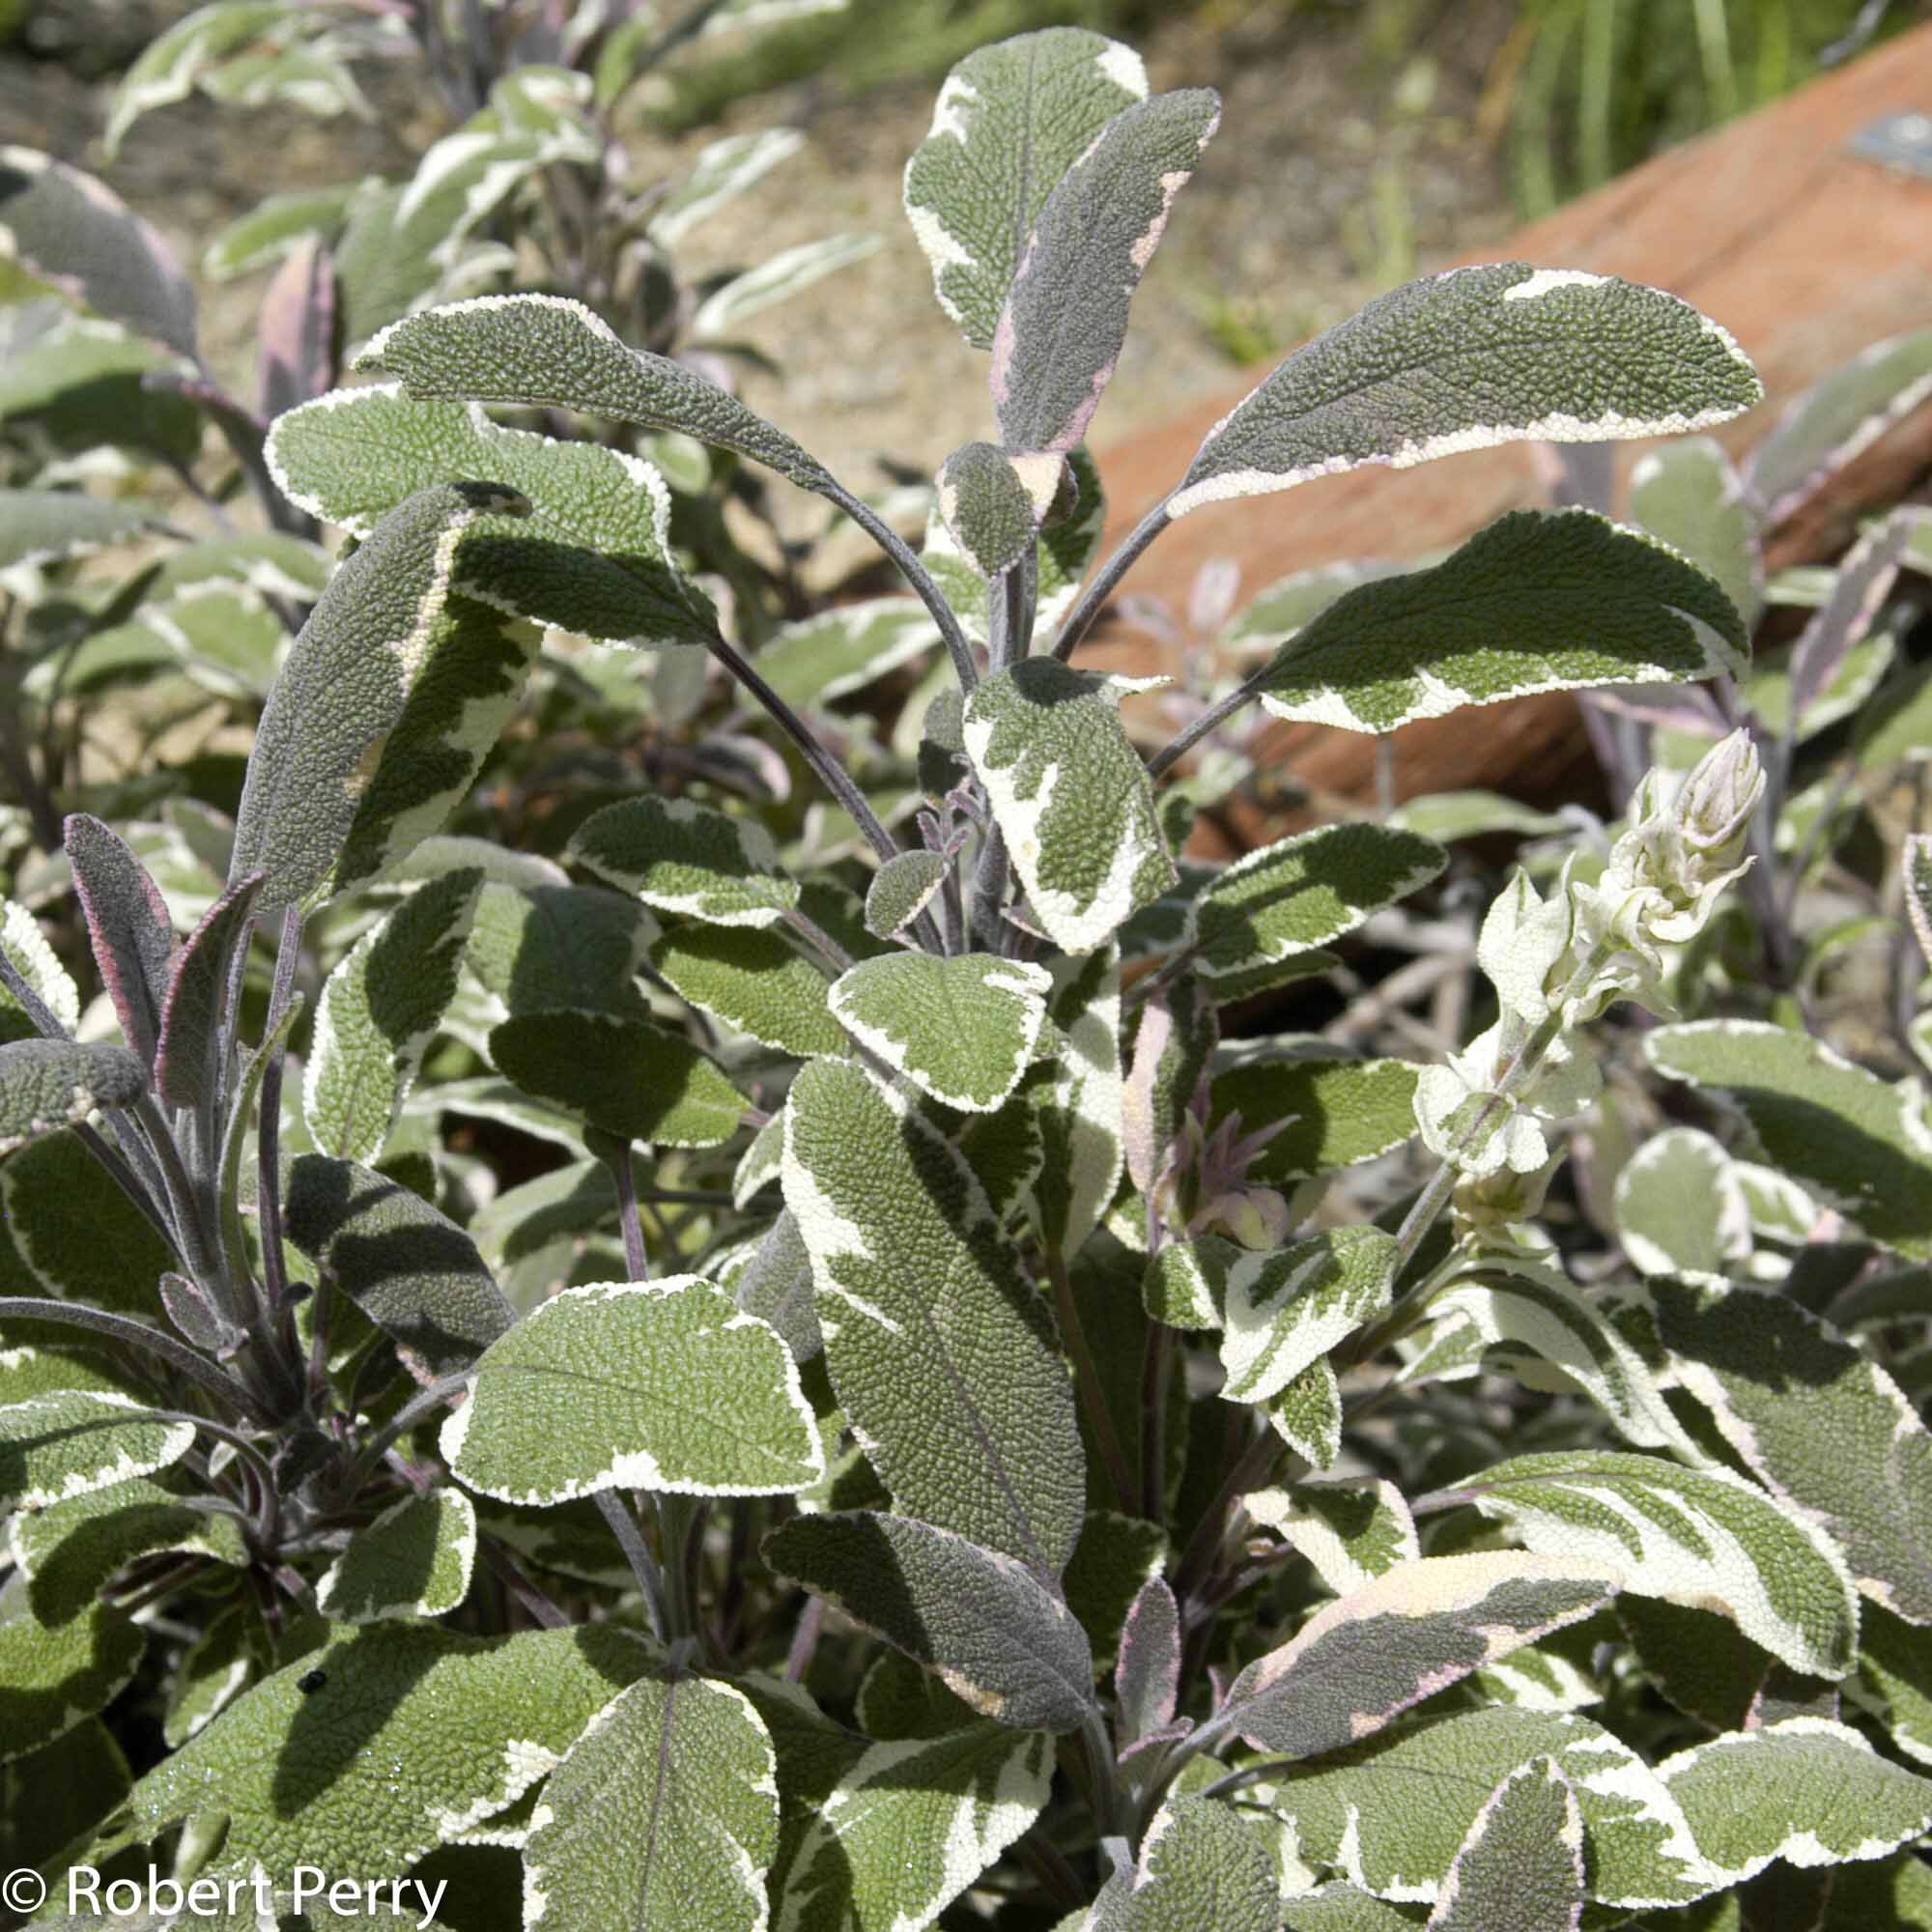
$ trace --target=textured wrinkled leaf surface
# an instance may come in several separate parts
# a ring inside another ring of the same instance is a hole
[[[1275,1182],[1301,1179],[1371,1159],[1401,1146],[1415,1134],[1413,1098],[1419,1068],[1404,1061],[1298,1058],[1255,1061],[1215,1075],[1210,1092],[1216,1117],[1239,1113],[1246,1133],[1280,1122],[1285,1125],[1261,1151],[1249,1170],[1252,1179]]]
[[[973,346],[989,349],[1023,250],[1048,194],[1111,119],[1149,92],[1140,56],[1124,44],[1084,30],[1053,27],[980,49],[953,68],[940,91],[930,130],[905,168],[904,199],[911,225],[931,265],[938,300]]]
[[[1856,1658],[1858,1605],[1842,1559],[1823,1531],[1725,1469],[1687,1469],[1659,1458],[1576,1449],[1519,1457],[1479,1472],[1461,1486],[1483,1514],[1502,1521],[1533,1550],[1593,1559],[1614,1568],[1623,1589],[1725,1612],[1748,1636],[1797,1671],[1822,1677],[1842,1678]]]
[[[147,1090],[147,1075],[140,1060],[124,1046],[51,1038],[22,1038],[0,1044],[0,1153],[9,1152],[36,1136],[82,1122],[97,1108],[131,1107]]]
[[[1235,1729],[1256,1748],[1299,1759],[1318,1755],[1364,1738],[1419,1701],[1522,1645],[1589,1615],[1608,1602],[1616,1587],[1616,1574],[1602,1563],[1488,1551],[1402,1561],[1351,1593],[1316,1612],[1290,1642],[1245,1667],[1230,1689],[1226,1708]]]
[[[78,1025],[80,1006],[78,989],[54,952],[31,911],[10,899],[0,898],[0,952],[31,990],[71,1034]],[[0,1042],[37,1037],[37,1028],[9,987],[0,983]]]
[[[1508,1776],[1491,1794],[1461,1846],[1428,1922],[1431,1932],[1577,1932],[1585,1897],[1582,1817],[1570,1783],[1553,1759],[1540,1758]]]
[[[1660,543],[1581,509],[1551,513],[1524,510],[1502,516],[1436,566],[1364,584],[1335,602],[1287,644],[1264,674],[1262,701],[1277,717],[1380,733],[1411,721],[1536,692],[1617,684],[1692,681],[1742,669],[1749,646],[1741,620],[1717,582]]]
[[[997,579],[1028,553],[1064,472],[1064,464],[1051,458],[1023,455],[1016,458],[993,443],[974,440],[952,452],[938,471],[935,507],[961,552],[984,579]]]
[[[952,869],[948,862],[938,851],[903,851],[878,868],[867,891],[865,915],[867,929],[875,938],[890,939],[909,925],[934,897]]]
[[[532,1815],[524,1857],[524,1926],[567,1926],[571,1932],[678,1932],[700,1925],[722,1932],[763,1932],[769,1922],[765,1885],[779,1843],[780,1812],[773,1741],[745,1693],[725,1683],[691,1676],[661,1677],[654,1673],[639,1679],[597,1714],[549,1780]]]
[[[793,1084],[785,1115],[782,1188],[811,1259],[815,1299],[834,1388],[898,1508],[1058,1577],[1078,1537],[1084,1513],[1086,1471],[1068,1379],[1049,1337],[1037,1295],[966,1163],[916,1108],[887,1092],[860,1068],[826,1061],[808,1065]]]
[[[1220,1353],[1228,1377],[1221,1392],[1226,1400],[1265,1404],[1388,1303],[1397,1261],[1394,1239],[1378,1229],[1355,1227],[1329,1231],[1273,1252],[1235,1252],[1219,1283],[1223,1333]],[[1220,1244],[1208,1249],[1203,1251],[1220,1255],[1228,1252]]]
[[[742,926],[727,927],[692,923],[663,936],[651,949],[650,963],[681,996],[724,1025],[775,1048],[802,1058],[841,1054],[848,1050],[846,1037],[828,1004],[828,983],[822,972],[775,930]]]
[[[1280,1919],[1280,1874],[1266,1839],[1233,1807],[1198,1795],[1172,1795],[1147,1830],[1130,1884],[1112,1883],[1100,1897],[1094,1917],[1095,1932],[1276,1932]]]
[[[144,1631],[121,1611],[98,1602],[60,1625],[43,1624],[31,1610],[25,1579],[16,1577],[0,1593],[0,1764],[39,1748],[106,1707],[135,1675],[147,1644]]]
[[[228,975],[237,947],[246,943],[263,879],[253,875],[224,893],[210,909],[174,959],[163,1003],[155,1067],[155,1084],[161,1097],[173,1106],[193,1106],[213,1101],[220,1088],[220,1023],[226,1007]]]
[[[1146,682],[1075,670],[1051,658],[1035,658],[982,679],[968,701],[964,721],[965,747],[983,786],[1036,917],[1057,945],[1069,953],[1093,951],[1131,915],[1168,891],[1179,875],[1161,836],[1150,781],[1118,714],[1121,699]]]
[[[1421,1552],[1412,1517],[1399,1490],[1384,1478],[1368,1485],[1305,1483],[1252,1492],[1240,1499],[1249,1514],[1303,1555],[1327,1589],[1343,1597],[1364,1586],[1399,1563],[1419,1558]]]
[[[947,1530],[903,1516],[860,1512],[797,1517],[772,1533],[764,1547],[771,1567],[818,1593],[930,1670],[974,1710],[1015,1729],[1062,1732],[1076,1728],[1093,1709],[1093,1663],[1087,1635],[1063,1600],[1024,1564]]]
[[[947,1106],[980,1114],[996,1111],[1011,1094],[1034,1058],[1046,1014],[1053,980],[1046,968],[978,952],[944,958],[921,952],[902,952],[857,963],[835,982],[828,993],[832,1011],[856,1040],[929,1096]]]
[[[568,862],[582,866],[656,909],[717,924],[760,926],[776,923],[799,899],[799,886],[781,871],[773,840],[761,825],[685,800],[644,796],[603,809],[580,827],[566,855]]]
[[[76,812],[64,822],[64,843],[86,923],[91,950],[128,1046],[151,1067],[156,1055],[175,951],[167,906],[154,881],[125,840],[99,819]]]
[[[1066,1257],[1078,1252],[1113,1201],[1124,1165],[1123,1082],[1120,1039],[1121,1006],[1119,952],[1110,944],[1080,959],[1055,961],[1048,1011],[1062,1040],[1051,1083],[1037,1094],[1034,1110],[1041,1139],[1041,1166],[1032,1187],[1043,1238]]]
[[[468,1594],[476,1552],[477,1527],[474,1507],[459,1491],[440,1490],[405,1497],[355,1535],[344,1553],[320,1579],[316,1591],[317,1606],[332,1621],[348,1624],[371,1623],[392,1618],[437,1617],[458,1608]]]
[[[155,1413],[130,1398],[108,1390],[70,1389],[52,1391],[0,1407],[0,1508],[39,1509],[157,1471],[179,1461],[194,1443],[194,1425]]]
[[[588,1284],[564,1290],[497,1340],[477,1361],[471,1397],[442,1427],[441,1451],[457,1477],[472,1490],[514,1503],[545,1507],[610,1489],[639,1489],[698,1494],[793,1493],[825,1474],[822,1450],[791,1352],[778,1333],[706,1280],[688,1273],[646,1282]]]
[[[1724,330],[1669,294],[1607,276],[1507,263],[1457,270],[1413,281],[1383,295],[1297,351],[1210,432],[1167,508],[1177,517],[1211,501],[1281,489],[1369,463],[1404,468],[1444,455],[1521,440],[1590,441],[1680,433],[1723,421],[1760,401],[1763,391],[1750,363]]]

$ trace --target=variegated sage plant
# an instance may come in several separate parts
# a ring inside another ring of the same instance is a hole
[[[1191,817],[1242,776],[1227,752],[1181,762],[1243,706],[1368,732],[1528,691],[1710,686],[1734,707],[1749,636],[1731,593],[1676,547],[1585,510],[1513,513],[1429,567],[1370,578],[1281,625],[1259,668],[1151,753],[1128,735],[1140,682],[1081,668],[1073,653],[1130,563],[1177,519],[1365,465],[1404,466],[1509,439],[1600,440],[1710,426],[1753,405],[1758,381],[1724,328],[1665,294],[1590,273],[1505,263],[1412,282],[1292,355],[1222,423],[1118,554],[1096,562],[1101,480],[1082,442],[1122,348],[1130,296],[1218,117],[1210,93],[1153,94],[1126,46],[1060,29],[982,49],[951,74],[905,191],[943,305],[987,360],[993,431],[945,461],[917,554],[781,428],[577,301],[532,293],[434,305],[378,332],[352,385],[279,415],[266,456],[287,499],[351,535],[268,696],[217,893],[187,930],[128,845],[94,816],[70,818],[65,848],[106,1002],[90,1006],[24,906],[5,908],[0,1466],[12,1571],[0,1599],[1,1846],[50,1881],[43,1924],[82,1923],[70,1874],[148,1870],[212,1887],[142,1923],[393,1922],[636,1932],[957,1928],[1361,1932],[1932,1925],[1931,1780],[1932,1442],[1883,1345],[1932,1310],[1932,1141],[1922,1098],[1759,1010],[1719,943],[1744,898],[1774,753],[1747,728],[1643,779],[1621,824],[1508,881],[1480,923],[1474,1038],[1446,1056],[1364,1055],[1320,1032],[1232,1030],[1347,979],[1378,934],[1454,948],[1479,869],[1403,821],[1325,822],[1216,868],[1180,856]],[[804,816],[753,807],[701,773],[563,803],[528,851],[451,832],[550,635],[724,667],[823,796]],[[658,472],[607,425],[696,439],[822,497],[874,534],[909,587],[751,645],[686,570]],[[863,788],[820,727],[861,672],[923,658],[897,785]],[[1904,850],[1902,895],[1932,945],[1932,856]],[[253,933],[275,940],[265,1003],[247,970]]]

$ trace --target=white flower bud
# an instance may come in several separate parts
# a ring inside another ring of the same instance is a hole
[[[1709,867],[1720,870],[1735,866],[1742,854],[1748,822],[1764,792],[1765,777],[1755,746],[1748,731],[1739,728],[1718,744],[1693,770],[1677,799],[1672,822],[1684,843]]]

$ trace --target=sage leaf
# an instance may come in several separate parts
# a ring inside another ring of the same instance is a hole
[[[175,951],[175,940],[166,905],[150,875],[124,840],[100,820],[76,812],[65,820],[64,842],[96,962],[128,1046],[150,1068],[154,1065]]]
[[[497,613],[452,593],[451,576],[458,540],[480,516],[517,510],[523,499],[492,484],[474,483],[425,489],[399,505],[336,571],[297,639],[264,709],[237,819],[230,884],[259,870],[268,874],[261,902],[264,913],[313,902],[382,867],[440,822],[469,783],[506,709],[498,692],[514,702],[527,654],[501,651]],[[477,704],[453,668],[488,660],[478,696],[498,700]]]
[[[1754,631],[1764,604],[1764,568],[1758,538],[1758,527],[1743,480],[1717,440],[1701,436],[1683,439],[1645,453],[1631,471],[1627,501],[1628,518],[1706,572],[1721,587],[1748,630]]]
[[[1049,1737],[977,1721],[935,1737],[909,1737],[874,1743],[838,1782],[808,1828],[775,1914],[777,1932],[827,1932],[852,1924],[880,1924],[922,1932],[1028,1829],[1045,1808],[1054,1769]]]
[[[580,1932],[677,1932],[699,1925],[721,1932],[763,1932],[769,1923],[766,1883],[779,1845],[780,1810],[775,1751],[765,1725],[748,1697],[729,1684],[695,1676],[640,1676],[599,1713],[550,1777],[532,1814],[524,1858],[524,1925],[556,1924]]]
[[[865,917],[867,930],[876,938],[891,939],[914,922],[941,889],[952,867],[945,857],[934,851],[903,851],[880,867],[867,890]]]
[[[722,206],[752,186],[768,172],[799,151],[805,139],[795,128],[774,128],[722,138],[704,145],[658,203],[650,218],[650,232],[662,244],[673,246]]]
[[[344,1552],[316,1586],[317,1607],[330,1620],[348,1625],[440,1616],[458,1608],[469,1594],[477,1545],[475,1507],[459,1491],[439,1489],[426,1494],[406,1496],[355,1535]]]
[[[1380,1478],[1371,1484],[1305,1483],[1249,1493],[1240,1500],[1250,1516],[1279,1536],[1307,1561],[1324,1586],[1339,1597],[1356,1591],[1400,1563],[1417,1560],[1422,1552],[1407,1503],[1392,1483]]]
[[[741,1311],[724,1292],[697,1275],[673,1275],[653,1281],[594,1283],[564,1290],[496,1340],[475,1363],[472,1395],[442,1426],[441,1452],[460,1482],[508,1503],[546,1507],[613,1488],[711,1495],[790,1494],[819,1480],[826,1471],[820,1442],[790,1349],[770,1325]]]
[[[349,1162],[304,1153],[293,1163],[285,1203],[285,1230],[289,1239],[396,1343],[405,1359],[428,1381],[463,1370],[510,1326],[514,1314],[468,1235],[402,1183]]]
[[[337,1159],[373,1166],[389,1139],[456,988],[457,977],[482,881],[481,871],[463,867],[420,888],[355,943],[324,982],[301,1093],[304,1119],[317,1151]]]
[[[1281,1122],[1282,1127],[1260,1151],[1249,1168],[1250,1180],[1273,1184],[1302,1179],[1378,1157],[1405,1144],[1414,1133],[1413,1098],[1419,1068],[1405,1061],[1299,1058],[1252,1060],[1214,1074],[1209,1092],[1215,1117],[1238,1116],[1247,1134]]]
[[[566,862],[585,867],[657,910],[722,925],[766,926],[779,923],[799,901],[799,887],[781,870],[771,836],[757,823],[684,800],[644,796],[605,808],[581,825],[566,854]]]
[[[78,988],[53,951],[31,910],[10,899],[0,898],[0,952],[64,1030],[71,1034],[78,1027],[80,1008]],[[0,1041],[38,1037],[38,1028],[10,989],[0,983]]]
[[[1407,722],[1530,693],[1628,683],[1686,682],[1743,670],[1749,643],[1738,614],[1716,582],[1659,542],[1583,510],[1512,512],[1487,526],[1437,566],[1363,584],[1336,601],[1291,640],[1262,673],[1262,701],[1274,716],[1365,732],[1387,732]]]
[[[574,410],[653,429],[680,432],[767,466],[807,490],[822,492],[833,484],[828,471],[791,438],[765,421],[729,394],[668,357],[628,349],[603,320],[581,302],[543,294],[476,298],[430,309],[391,324],[369,341],[355,366],[385,370],[399,378],[410,396]]]
[[[1229,1257],[1224,1276],[1215,1283],[1223,1331],[1220,1354],[1227,1375],[1221,1392],[1225,1400],[1260,1404],[1273,1399],[1315,1362],[1389,1303],[1398,1255],[1393,1238],[1375,1228],[1335,1229],[1274,1252],[1233,1251],[1227,1243],[1198,1243],[1198,1251]]]
[[[1167,1727],[1175,1719],[1182,1661],[1180,1613],[1172,1590],[1161,1577],[1153,1577],[1139,1589],[1122,1629],[1115,1673],[1118,1737],[1122,1749]]]
[[[560,881],[517,883],[492,881],[482,888],[471,923],[464,961],[477,981],[500,1006],[498,1016],[571,1007],[641,1016],[648,1009],[635,983],[659,927],[640,903],[607,891],[570,886]]]
[[[981,48],[954,67],[941,88],[930,130],[906,166],[903,192],[908,218],[933,270],[936,297],[972,347],[989,349],[1028,238],[1051,190],[1115,116],[1149,92],[1142,59],[1129,46],[1085,30],[1052,27]]]
[[[181,1460],[194,1443],[193,1422],[160,1414],[127,1396],[103,1388],[51,1391],[0,1408],[0,1510],[40,1509],[159,1470]]]
[[[1120,720],[1118,705],[1126,695],[1163,681],[1089,674],[1043,656],[982,678],[965,706],[964,742],[1037,920],[1057,946],[1069,954],[1090,952],[1106,940],[1124,920],[1167,892],[1179,876],[1162,838],[1147,773]]]
[[[137,1673],[146,1648],[146,1636],[140,1626],[119,1610],[98,1602],[58,1626],[42,1622],[30,1607],[25,1580],[16,1575],[0,1592],[0,1763],[18,1758],[59,1738],[107,1706]]]
[[[1618,1583],[1614,1570],[1590,1560],[1487,1551],[1404,1561],[1315,1614],[1289,1643],[1247,1665],[1236,1679],[1222,1707],[1225,1720],[1255,1748],[1297,1759],[1317,1756],[1366,1737],[1425,1697],[1525,1644],[1591,1614],[1608,1602]]]
[[[1130,298],[1161,237],[1174,199],[1189,178],[1219,123],[1220,99],[1209,89],[1159,94],[1122,109],[1054,186],[1037,214],[1010,285],[993,338],[989,379],[996,416],[1006,447],[1012,452],[1065,452],[1079,443],[1115,368],[1125,338]]]
[[[1720,1273],[1748,1258],[1753,1244],[1749,1203],[1734,1164],[1716,1138],[1692,1128],[1669,1128],[1649,1140],[1632,1155],[1615,1179],[1614,1206],[1618,1236],[1631,1262],[1646,1275],[1684,1271]]]
[[[0,570],[10,570],[21,564],[34,565],[83,555],[135,537],[154,521],[154,514],[138,504],[121,503],[74,490],[0,489]]]
[[[1509,1775],[1492,1791],[1459,1849],[1428,1922],[1428,1932],[1577,1932],[1585,1899],[1583,1821],[1573,1787],[1555,1760],[1542,1756]]]
[[[713,1061],[683,1037],[643,1019],[602,1012],[565,1009],[518,1014],[491,1032],[490,1057],[515,1086],[618,1138],[674,1147],[698,1148],[722,1145],[737,1132],[746,1106],[741,1094]]]
[[[1069,1258],[1078,1253],[1113,1202],[1124,1167],[1123,1076],[1120,1044],[1121,986],[1119,950],[1110,943],[1080,958],[1053,962],[1047,1011],[1062,1043],[1052,1065],[1052,1081],[1036,1094],[1033,1108],[1041,1142],[1041,1161],[1031,1190],[1041,1235],[1050,1249]]]
[[[477,405],[408,398],[397,384],[331,391],[277,417],[264,452],[282,494],[311,515],[366,538],[384,515],[418,491],[487,475],[525,499],[529,509],[481,518],[468,532],[455,562],[455,582],[465,593],[517,615],[604,642],[643,648],[707,644],[718,636],[715,611],[671,558],[669,493],[660,473],[639,457],[589,441],[563,441],[494,423]]]
[[[980,575],[990,581],[1000,577],[1034,547],[1038,529],[1063,484],[1066,468],[1058,451],[1014,455],[991,443],[975,440],[953,451],[941,467],[936,481],[936,509],[959,549]]]
[[[1084,1514],[1086,1471],[1069,1382],[1048,1334],[1038,1298],[964,1160],[920,1111],[853,1065],[822,1060],[806,1066],[792,1086],[784,1116],[783,1190],[811,1260],[815,1305],[835,1391],[899,1510],[1019,1558],[1044,1577],[1058,1577],[1078,1538]]]
[[[147,1077],[140,1060],[126,1048],[105,1043],[86,1044],[60,1038],[23,1038],[0,1044],[0,1153],[8,1153],[36,1136],[84,1121],[96,1108],[126,1108],[134,1105],[147,1090]]]
[[[796,1517],[770,1534],[763,1548],[772,1568],[818,1594],[934,1673],[977,1713],[1015,1729],[1064,1732],[1075,1728],[1094,1711],[1092,1659],[1086,1634],[1065,1602],[1023,1563],[948,1530],[902,1516],[859,1512]]]
[[[1871,1237],[1915,1260],[1932,1260],[1932,1147],[1915,1110],[1923,1105],[1915,1082],[1885,1082],[1807,1036],[1755,1020],[1715,1020],[1662,1027],[1645,1037],[1645,1051],[1658,1072],[1722,1094],[1742,1114],[1764,1159],[1853,1217]]]
[[[1217,1932],[1277,1932],[1281,1918],[1280,1872],[1267,1840],[1236,1808],[1204,1796],[1177,1792],[1166,1800],[1145,1833],[1131,1881],[1115,1878],[1099,1896],[1094,1916],[1095,1932],[1156,1932],[1189,1923],[1207,1908]]]
[[[1750,1638],[1800,1673],[1835,1680],[1847,1674],[1856,1657],[1858,1609],[1844,1559],[1822,1529],[1724,1468],[1689,1469],[1655,1457],[1575,1449],[1521,1456],[1477,1472],[1458,1488],[1482,1514],[1502,1522],[1531,1549],[1554,1557],[1589,1559],[1611,1567],[1624,1590],[1723,1611]]]
[[[942,1105],[980,1114],[995,1112],[1013,1092],[1034,1058],[1045,1021],[1052,978],[1043,967],[975,952],[947,958],[907,951],[858,963],[833,983],[828,997],[834,1016],[860,1044]]]
[[[839,606],[781,627],[754,653],[753,666],[783,700],[797,707],[826,706],[925,656],[939,641],[939,631],[923,604],[914,596],[887,596]]]
[[[162,1007],[155,1065],[155,1085],[162,1100],[175,1107],[213,1106],[221,1091],[220,1030],[228,994],[229,977],[237,949],[247,944],[264,875],[252,873],[225,891],[196,927],[172,963]]]
[[[771,928],[709,925],[694,923],[667,933],[650,948],[650,964],[680,996],[730,1029],[784,1053],[804,1058],[840,1055],[848,1050],[845,1036],[828,1004],[828,985],[823,972]]]
[[[1166,509],[1175,518],[1211,501],[1275,491],[1369,463],[1403,469],[1451,453],[1517,440],[1595,441],[1688,432],[1725,420],[1762,400],[1763,389],[1747,358],[1725,330],[1673,296],[1611,276],[1505,263],[1450,270],[1395,288],[1296,351],[1208,434]]]

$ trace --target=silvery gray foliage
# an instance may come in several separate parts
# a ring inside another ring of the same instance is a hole
[[[1932,1443],[1918,1412],[1932,1242],[1932,1143],[1923,1092],[1812,1033],[1823,965],[1786,970],[1854,780],[1923,753],[1924,677],[1887,684],[1932,547],[1910,510],[1870,530],[1825,582],[1765,580],[1764,520],[1919,379],[1909,344],[1803,404],[1742,475],[1708,439],[1645,456],[1626,523],[1521,509],[1425,567],[1341,570],[1200,605],[1257,668],[1156,749],[1151,689],[1072,657],[1115,582],[1168,524],[1224,499],[1506,440],[1696,430],[1750,406],[1757,380],[1721,327],[1660,290],[1510,263],[1413,282],[1288,357],[1210,437],[1152,517],[1103,561],[1101,474],[1085,449],[1143,272],[1219,110],[1204,91],[1151,96],[1138,57],[1096,34],[1053,29],[980,50],[953,71],[905,185],[940,298],[988,362],[988,433],[940,467],[919,555],[797,441],[615,307],[544,293],[427,300],[368,334],[372,384],[289,400],[264,440],[264,474],[355,546],[303,581],[298,549],[234,550],[214,582],[312,606],[276,656],[235,819],[67,820],[63,857],[102,1000],[85,1006],[30,873],[0,908],[0,1508],[13,1512],[0,1608],[0,1787],[37,1860],[134,1860],[294,1899],[302,1869],[378,1885],[412,1869],[428,1923],[659,1932],[959,1926],[1521,1929],[1755,1923],[1773,1887],[1801,1888],[1812,1926],[1932,1925],[1932,1881],[1911,1848],[1932,1829]],[[1253,772],[1228,723],[1247,705],[1368,732],[1531,691],[1617,687],[1655,753],[1611,827],[1464,794],[1306,827],[1217,867],[1187,851],[1188,826]],[[701,444],[821,495],[878,536],[906,588],[772,626],[738,583],[699,585],[664,469]],[[263,216],[395,250],[427,202],[569,157],[581,89],[526,66],[406,195]],[[309,8],[204,8],[136,70],[114,129],[266,48],[316,99],[348,74]],[[708,659],[769,719],[677,758],[552,764],[539,737],[641,685],[656,718],[697,718]],[[1919,835],[1893,861],[1900,1048],[1931,1061],[1932,846]],[[668,241],[775,157],[755,141],[716,151],[654,216]],[[140,257],[89,296],[180,353],[164,267]],[[127,526],[38,496],[16,565],[116,540]],[[564,51],[643,11],[553,7],[514,16]],[[549,440],[489,412],[531,405],[654,438]],[[1756,605],[1810,608],[1785,662],[1751,661]],[[166,1740],[134,1777],[115,1735],[131,1702]],[[914,685],[896,722],[838,706],[895,671]],[[478,794],[520,794],[536,838],[510,841]],[[1468,838],[1528,837],[1500,889]],[[39,179],[22,235],[85,189]],[[1419,954],[1368,986],[1379,946]]]

